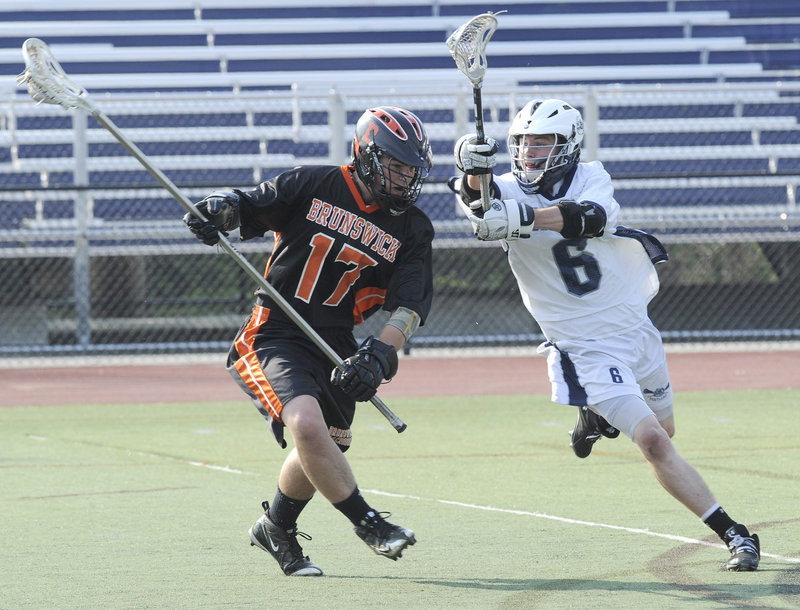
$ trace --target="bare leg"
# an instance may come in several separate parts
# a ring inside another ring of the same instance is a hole
[[[295,446],[283,464],[279,479],[279,486],[286,495],[300,499],[310,498],[316,488],[330,503],[341,502],[349,497],[356,487],[356,481],[348,462],[340,450],[331,438],[316,399],[310,396],[300,396],[291,400],[283,408],[282,419],[292,436]]]
[[[314,494],[316,490],[307,477],[302,467],[296,448],[293,448],[287,457],[282,466],[278,481],[278,485],[281,491],[291,498],[302,500],[309,500]]]
[[[674,438],[675,430],[674,415],[671,415],[659,423],[665,430],[670,438]]]
[[[280,490],[286,495],[300,499],[310,498],[314,488],[355,524],[354,532],[376,553],[394,560],[400,558],[404,549],[416,543],[415,532],[387,521],[369,507],[357,491],[356,481],[348,462],[329,434],[317,401],[310,396],[298,396],[283,406],[282,418],[293,438],[295,447],[284,462],[279,479]],[[321,572],[316,566],[303,566],[320,574]]]
[[[717,502],[701,475],[678,453],[670,439],[667,431],[658,422],[654,416],[648,416],[635,428],[633,440],[648,461],[659,483],[673,496],[697,516],[702,517],[705,512]]]

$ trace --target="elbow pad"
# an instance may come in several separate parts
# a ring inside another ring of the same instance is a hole
[[[603,235],[607,217],[605,210],[598,204],[589,201],[579,202],[568,200],[562,200],[557,205],[561,213],[563,221],[563,227],[560,233],[564,238],[598,237]]]
[[[414,311],[408,308],[402,307],[398,307],[392,314],[386,324],[393,326],[402,332],[407,342],[420,326],[421,320],[420,316]]]

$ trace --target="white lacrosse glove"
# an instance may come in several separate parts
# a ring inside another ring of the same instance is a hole
[[[471,175],[492,174],[492,168],[496,165],[496,158],[495,156],[499,149],[497,141],[489,137],[485,138],[485,143],[479,144],[475,133],[462,136],[456,143],[454,147],[455,166],[462,172]]]
[[[491,199],[491,208],[484,213],[482,218],[470,213],[468,217],[472,225],[475,236],[482,241],[506,240],[511,241],[521,238],[529,238],[533,229],[534,219],[534,209],[513,199],[503,201],[496,199]]]

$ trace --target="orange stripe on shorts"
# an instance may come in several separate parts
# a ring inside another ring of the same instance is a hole
[[[283,406],[274,391],[266,377],[256,353],[254,352],[249,352],[237,360],[234,365],[238,373],[247,386],[254,394],[265,408],[268,413],[276,420],[281,421],[281,414]]]
[[[253,350],[254,340],[259,328],[269,319],[270,309],[264,307],[259,305],[255,305],[247,325],[238,336],[235,341],[236,350],[241,358]]]
[[[262,368],[257,355],[253,350],[254,341],[259,328],[269,319],[270,309],[256,305],[247,324],[235,341],[236,350],[239,357],[234,366],[241,378],[273,418],[279,421],[283,406],[271,386]]]

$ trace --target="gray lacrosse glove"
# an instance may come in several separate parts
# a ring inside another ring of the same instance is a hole
[[[496,199],[491,199],[491,208],[483,213],[483,217],[478,217],[472,213],[468,214],[475,236],[482,241],[506,240],[511,241],[521,238],[529,238],[533,229],[534,219],[534,209],[513,199],[503,201]]]
[[[398,368],[398,356],[394,347],[369,336],[361,345],[356,353],[345,360],[340,367],[334,367],[331,376],[331,382],[357,401],[365,401],[371,399],[384,379],[389,380],[394,376]]]
[[[471,175],[492,174],[492,168],[496,165],[496,158],[495,156],[499,149],[497,141],[489,137],[485,138],[485,143],[479,144],[475,133],[462,136],[456,143],[454,147],[454,157],[456,166],[461,172]]]
[[[208,220],[204,221],[189,212],[183,217],[183,221],[197,238],[207,245],[214,245],[218,243],[220,232],[227,237],[227,232],[239,227],[239,195],[234,192],[214,192],[196,204],[196,208]]]

